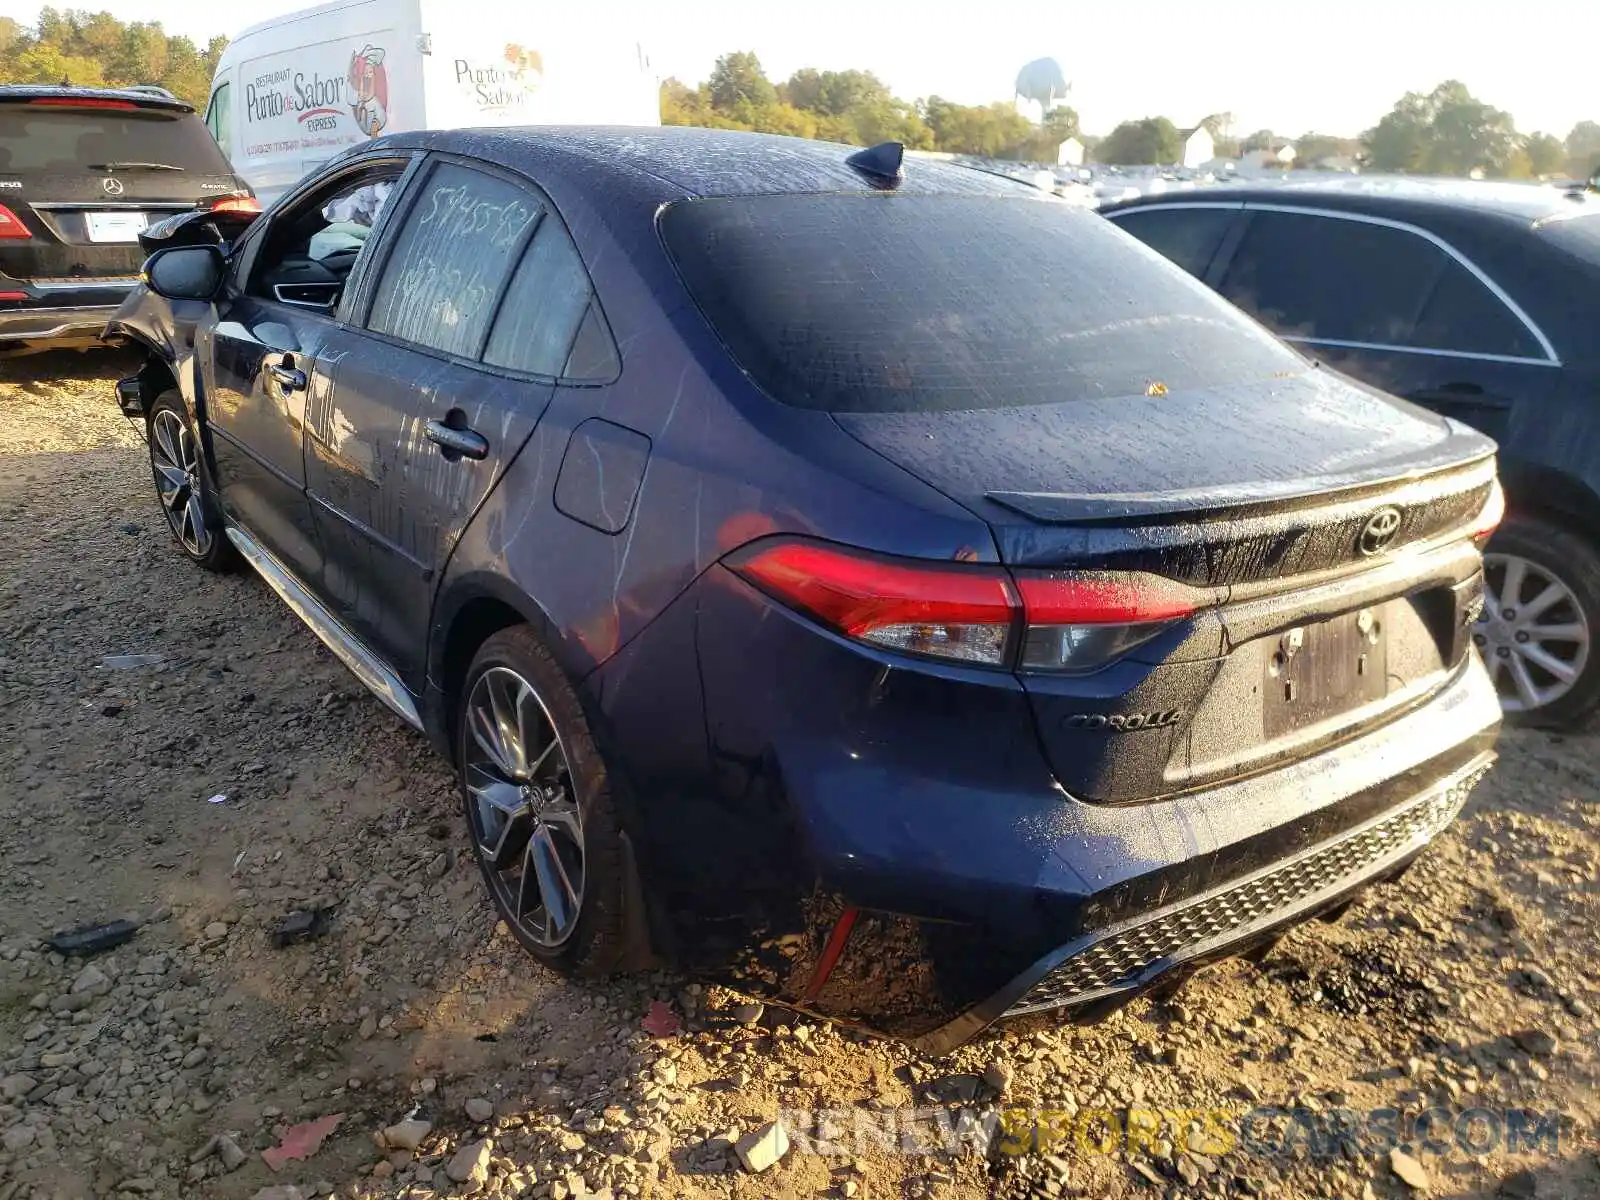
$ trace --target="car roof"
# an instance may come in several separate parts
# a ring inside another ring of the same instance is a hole
[[[646,177],[672,187],[675,195],[695,197],[784,193],[854,193],[884,190],[845,162],[859,147],[769,134],[685,127],[557,127],[553,126],[451,130],[394,135],[388,144],[460,152],[523,169],[536,176],[562,159],[589,174],[611,171],[639,180]],[[903,180],[893,190],[900,193],[986,195],[1043,199],[1054,199],[1033,185],[949,162],[908,154],[903,161]]]
[[[1576,215],[1588,209],[1600,211],[1600,197],[1543,184],[1382,176],[1357,176],[1334,179],[1288,180],[1278,183],[1230,183],[1184,191],[1142,196],[1101,206],[1103,212],[1174,204],[1233,203],[1272,204],[1419,217],[1428,213],[1465,212],[1489,215],[1528,226],[1550,219]]]
[[[193,107],[164,90],[151,87],[101,88],[51,85],[0,85],[0,101],[26,102],[34,100],[116,100],[154,109],[190,113],[194,112]]]

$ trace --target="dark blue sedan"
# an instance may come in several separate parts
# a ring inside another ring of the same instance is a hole
[[[119,388],[124,409],[148,423],[154,484],[178,545],[205,568],[246,560],[385,703],[459,765],[467,826],[496,908],[533,956],[563,971],[600,974],[664,959],[742,992],[943,1049],[1005,1015],[1061,1007],[1086,1020],[1222,954],[1244,953],[1407,865],[1448,822],[1492,759],[1500,707],[1469,635],[1484,595],[1480,546],[1500,517],[1491,441],[1314,367],[1162,257],[1099,218],[1009,180],[900,153],[718,131],[532,130],[418,133],[379,139],[328,164],[242,232],[197,219],[168,226],[114,332],[148,347],[148,365]]]

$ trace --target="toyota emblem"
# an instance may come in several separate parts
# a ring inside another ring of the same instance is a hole
[[[1390,546],[1399,530],[1402,519],[1400,511],[1393,507],[1385,507],[1372,514],[1365,523],[1358,538],[1358,549],[1362,555],[1369,556],[1381,553]]]
[[[111,196],[121,196],[124,192],[124,185],[120,180],[111,177],[107,177],[102,179],[101,183],[104,193]]]

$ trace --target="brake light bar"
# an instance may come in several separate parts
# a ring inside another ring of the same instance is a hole
[[[116,110],[137,110],[140,106],[134,102],[123,100],[85,97],[41,97],[27,101],[28,105],[42,107],[61,107]]]
[[[1003,567],[889,558],[834,545],[794,539],[768,539],[746,547],[727,560],[731,569],[774,598],[848,637],[884,648],[951,661],[1028,670],[1079,673],[1099,669],[1182,618],[1216,602],[1216,594],[1142,572],[1012,572]]]
[[[0,240],[15,239],[27,239],[32,236],[28,229],[12,211],[4,205],[0,205]]]
[[[262,210],[261,204],[254,196],[247,193],[236,193],[218,197],[207,206],[209,211],[217,213],[228,212],[259,214]]]

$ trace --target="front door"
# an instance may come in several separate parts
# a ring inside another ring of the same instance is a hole
[[[313,583],[321,573],[323,556],[306,495],[303,436],[308,398],[321,386],[319,363],[326,345],[339,329],[338,312],[346,282],[359,259],[378,213],[378,200],[404,172],[408,161],[388,159],[369,163],[311,187],[306,195],[272,214],[269,225],[243,242],[228,293],[196,337],[199,361],[210,368],[204,386],[222,504],[231,519],[242,525],[264,548],[304,582]]]
[[[344,328],[320,353],[325,389],[315,393],[308,411],[307,483],[317,528],[328,553],[322,589],[341,618],[415,690],[421,691],[432,595],[457,539],[507,464],[529,438],[561,378],[579,328],[590,310],[591,291],[576,251],[549,201],[528,182],[475,162],[441,159],[430,166],[380,247],[370,280],[363,279],[354,302],[365,310],[364,329]]]

